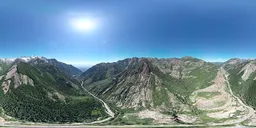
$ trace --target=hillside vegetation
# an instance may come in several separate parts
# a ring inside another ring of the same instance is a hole
[[[97,120],[97,118],[107,116],[102,105],[102,104],[86,93],[80,88],[80,82],[73,78],[67,75],[55,66],[47,63],[41,63],[33,64],[27,63],[20,61],[16,61],[6,74],[4,78],[0,82],[0,84],[5,85],[6,88],[8,88],[6,92],[1,88],[0,95],[0,106],[4,109],[5,114],[15,118],[21,120],[36,122],[48,122],[52,123],[57,122],[61,123],[68,122],[89,122]],[[11,83],[8,86],[8,81]]]
[[[256,108],[256,78],[255,80],[256,76],[256,61],[254,60],[246,60],[236,59],[232,59],[230,60],[224,64],[224,68],[227,70],[230,75],[229,76],[229,81],[232,86],[231,87],[232,89],[235,93],[238,96],[244,101],[248,104]]]
[[[159,109],[163,112],[171,114],[185,113],[187,111],[196,115],[199,111],[190,103],[189,97],[193,91],[209,86],[217,73],[217,66],[214,64],[202,61],[202,60],[190,57],[185,57],[180,59],[176,58],[167,59],[145,58],[132,58],[123,60],[113,63],[102,63],[94,66],[81,75],[80,79],[84,81],[89,90],[121,109],[143,110],[146,109]]]

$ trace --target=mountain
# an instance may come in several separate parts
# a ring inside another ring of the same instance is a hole
[[[83,72],[84,72],[90,68],[91,67],[85,67],[87,66],[83,67],[85,66],[76,67],[79,69]],[[81,74],[82,74],[82,73],[81,72]]]
[[[132,59],[127,59],[113,63],[104,63],[94,66],[81,75],[80,78],[84,81],[88,88],[96,94],[101,97],[105,97],[109,101],[115,103],[118,107],[138,109],[141,107],[147,108],[148,107],[154,107],[163,105],[166,106],[170,106],[170,102],[168,100],[168,95],[177,95],[174,97],[188,98],[189,94],[196,90],[207,86],[211,80],[213,80],[216,75],[217,71],[217,67],[213,64],[205,62],[201,60],[194,58],[183,58],[179,59],[175,58],[169,59],[143,58],[130,58]]]
[[[243,122],[248,125],[255,124],[256,119],[256,115],[253,109],[256,107],[256,96],[255,92],[256,82],[256,60],[250,60],[234,58],[222,63],[211,63],[192,57],[183,57],[181,58],[168,58],[164,59],[150,58],[130,58],[111,63],[101,63],[94,66],[89,69],[82,74],[79,79],[84,82],[86,88],[94,94],[109,102],[115,109],[119,111],[119,118],[115,120],[115,124],[173,124],[177,123],[200,124],[223,125],[230,125]]]
[[[111,63],[100,63],[88,69],[78,77],[73,77],[64,64],[52,59],[47,59],[43,57],[29,57],[13,59],[0,59],[0,65],[1,69],[0,82],[2,89],[0,92],[0,117],[7,119],[11,116],[17,119],[35,122],[48,122],[52,123],[61,122],[91,122],[106,116],[111,112],[111,117],[103,119],[114,125],[137,124],[185,124],[212,125],[210,126],[241,124],[251,126],[256,125],[256,116],[254,108],[256,107],[256,96],[255,92],[256,82],[256,59],[244,59],[234,58],[222,63],[212,63],[199,59],[187,56],[180,58],[129,58]]]
[[[48,63],[49,63],[57,67],[61,70],[67,74],[71,76],[80,76],[82,73],[82,71],[75,67],[71,65],[68,65],[64,63],[60,62],[55,59],[48,59]]]
[[[232,89],[236,94],[239,97],[245,102],[250,105],[256,108],[256,92],[255,94],[256,88],[256,61],[255,59],[249,60],[251,59],[245,59],[233,58],[224,63],[223,66],[229,74],[229,81],[231,85]]]
[[[14,62],[14,59],[0,59],[0,75],[1,75],[7,71],[11,64],[12,63]]]
[[[96,120],[100,117],[105,117],[106,115],[105,111],[101,103],[91,96],[80,87],[81,83],[69,75],[59,68],[58,61],[54,60],[50,60],[43,58],[35,57],[30,59],[18,58],[13,60],[7,63],[6,59],[1,62],[2,64],[1,66],[4,72],[1,75],[0,80],[0,84],[2,88],[0,91],[0,107],[4,112],[1,113],[2,117],[8,120],[10,115],[16,119],[35,122],[61,122],[90,122]],[[66,64],[61,63],[62,66]],[[2,116],[7,115],[9,116]]]
[[[71,65],[66,64],[62,62],[60,62],[55,59],[48,59],[44,57],[36,56],[25,57],[27,56],[18,58],[10,59],[0,59],[0,65],[2,68],[1,63],[1,62],[4,63],[10,64],[14,62],[15,61],[22,61],[28,63],[34,64],[35,65],[39,63],[46,63],[50,65],[52,65],[60,69],[61,71],[70,76],[76,77],[80,75],[81,73],[82,75],[82,71],[81,71],[77,68]]]
[[[206,62],[202,60],[190,57],[184,57],[182,58],[171,58],[167,59],[147,58],[131,58],[112,63],[102,63],[94,66],[83,73],[80,77],[80,79],[85,82],[86,88],[98,96],[113,104],[115,106],[122,110],[129,109],[133,111],[150,110],[167,113],[173,115],[187,112],[194,114],[198,113],[199,111],[190,100],[190,96],[194,91],[205,88],[211,85],[211,81],[216,77],[218,70],[217,66],[214,64]]]

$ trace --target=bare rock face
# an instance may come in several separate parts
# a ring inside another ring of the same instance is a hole
[[[137,109],[141,107],[146,107],[146,104],[150,102],[151,102],[152,96],[152,92],[150,89],[151,84],[149,82],[150,77],[140,76],[137,79],[144,80],[139,83],[133,86],[128,87],[124,85],[119,84],[116,86],[122,86],[122,88],[118,88],[115,92],[114,95],[116,95],[115,97],[109,97],[108,100],[111,101],[113,100],[116,101],[118,102],[116,103],[118,107],[127,108],[132,108]],[[136,78],[133,77],[129,77],[129,78],[122,81],[123,82],[128,84],[128,80],[129,81]],[[121,94],[120,96],[117,95]]]
[[[226,62],[222,64],[222,66],[223,68],[224,66],[225,70],[230,71],[235,73],[237,74],[233,74],[239,76],[239,78],[241,74],[242,75],[241,78],[243,81],[247,81],[250,77],[250,76],[256,72],[256,60],[244,59],[231,59]],[[241,83],[241,82],[242,81],[238,82]]]
[[[5,94],[8,92],[11,82],[12,77],[13,79],[14,87],[15,89],[19,87],[21,85],[29,85],[34,86],[34,81],[32,79],[25,75],[17,73],[17,65],[13,65],[9,70],[6,75],[3,83],[2,84],[3,89]],[[1,79],[5,77],[3,75]]]
[[[5,122],[5,119],[2,117],[0,117],[0,123]]]
[[[150,69],[148,64],[142,60],[138,60],[138,62],[141,62],[141,66],[142,65],[140,69],[136,69],[130,72],[129,71],[125,72],[121,75],[120,75],[118,84],[116,86],[119,88],[110,88],[106,90],[110,90],[115,89],[115,93],[114,91],[113,95],[116,95],[112,97],[113,96],[111,96],[107,98],[107,100],[112,101],[117,101],[116,104],[118,107],[127,108],[132,108],[137,109],[141,107],[146,107],[147,104],[151,102],[152,96],[150,80],[151,76],[150,73]],[[127,75],[132,72],[135,73],[135,74],[131,76],[127,76]],[[134,59],[130,59],[132,60],[128,63],[132,64],[135,60]]]
[[[9,79],[16,75],[17,71],[17,65],[13,65],[9,70],[5,78],[5,80]]]
[[[2,86],[4,93],[5,94],[8,92],[11,84],[11,80],[6,80],[8,81],[4,81],[1,86]]]
[[[225,63],[232,65],[238,64],[243,62],[247,60],[244,59],[234,58],[229,60]]]
[[[160,71],[166,74],[168,74],[173,77],[177,79],[187,78],[191,77],[195,77],[190,75],[189,75],[192,69],[193,70],[199,68],[205,65],[206,63],[205,61],[197,59],[195,61],[191,61],[191,59],[196,59],[194,58],[188,57],[184,57],[181,59],[176,58],[166,59],[161,59],[157,60],[157,58],[153,64],[158,67]]]
[[[129,108],[137,110],[141,108],[158,108],[162,110],[166,110],[170,109],[170,106],[175,106],[177,102],[183,102],[181,101],[177,101],[185,97],[185,96],[177,94],[173,88],[176,88],[186,93],[192,90],[186,90],[188,86],[188,88],[193,88],[189,86],[194,86],[195,88],[199,88],[203,86],[209,82],[215,77],[217,72],[217,68],[214,64],[208,63],[202,60],[190,57],[178,59],[178,58],[159,59],[155,58],[131,58],[112,63],[102,63],[92,67],[82,74],[80,79],[83,80],[88,89],[95,94],[116,105],[121,108]],[[185,104],[183,108],[187,107]]]
[[[47,94],[48,98],[54,101],[55,101],[59,100],[64,102],[65,103],[66,103],[65,98],[66,97],[60,94],[61,93],[56,92],[50,93],[52,92],[47,92]]]
[[[6,75],[2,75],[1,77],[0,75],[0,80],[2,80],[5,76]]]
[[[242,76],[242,78],[245,82],[247,80],[252,73],[256,71],[256,65],[253,61],[251,62],[250,62],[244,66],[240,72],[238,73],[244,72]]]

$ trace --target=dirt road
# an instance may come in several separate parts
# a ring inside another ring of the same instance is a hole
[[[254,109],[247,105],[243,103],[241,99],[234,95],[234,94],[230,86],[230,84],[228,80],[228,76],[229,76],[228,74],[222,66],[219,70],[223,75],[223,77],[225,77],[230,94],[238,101],[239,105],[240,104],[244,107],[248,109],[249,113],[245,116],[242,118],[240,118],[231,123],[227,122],[229,123],[211,123],[210,125],[216,126],[220,125],[224,125],[237,124],[242,122],[248,119],[255,113]]]
[[[91,124],[102,123],[108,121],[116,116],[115,115],[115,114],[105,102],[101,99],[96,96],[90,92],[85,88],[84,89],[83,83],[82,81],[81,86],[85,91],[96,99],[100,101],[102,103],[106,110],[106,113],[110,116],[108,118],[101,120],[95,121],[87,124]]]

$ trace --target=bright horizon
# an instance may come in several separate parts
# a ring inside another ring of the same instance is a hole
[[[48,58],[55,58],[60,61],[77,66],[91,66],[101,62],[113,62],[127,58],[135,57],[168,58],[190,56],[208,61],[214,62],[219,61],[223,62],[231,58],[242,58],[246,59],[255,58],[256,54],[255,50],[256,46],[256,1],[249,2],[229,0],[217,0],[213,1],[207,0],[196,0],[192,2],[188,0],[180,1],[148,1],[144,0],[138,1],[92,1],[79,1],[75,2],[71,1],[56,0],[53,2],[41,0],[25,0],[21,1],[11,0],[1,2],[0,9],[1,20],[0,23],[0,41],[1,47],[0,54],[0,58],[16,58],[22,56],[44,56]]]
[[[121,58],[113,60],[107,60],[107,59],[103,61],[94,61],[92,62],[84,60],[76,61],[70,60],[66,60],[69,58],[60,59],[52,57],[42,56],[39,57],[44,57],[48,59],[55,59],[61,62],[63,62],[67,64],[70,64],[76,67],[81,68],[88,68],[100,63],[109,63],[116,62],[120,60],[123,60],[129,58],[133,58],[133,57]],[[228,60],[233,58],[246,59],[256,59],[256,58],[250,58],[238,57],[224,58],[226,59],[220,58],[202,58],[193,56],[189,56],[192,57],[196,58],[201,59],[207,62],[223,62],[228,61]],[[185,57],[187,56],[175,57],[149,57],[141,56],[136,58],[144,58],[142,57],[149,58],[159,58],[157,59],[166,58],[180,58]],[[6,58],[9,59],[14,59],[24,57],[32,57],[30,56],[18,56],[20,57],[16,57]],[[1,59],[7,59],[5,58],[0,58]],[[137,56],[133,56],[135,57]]]

